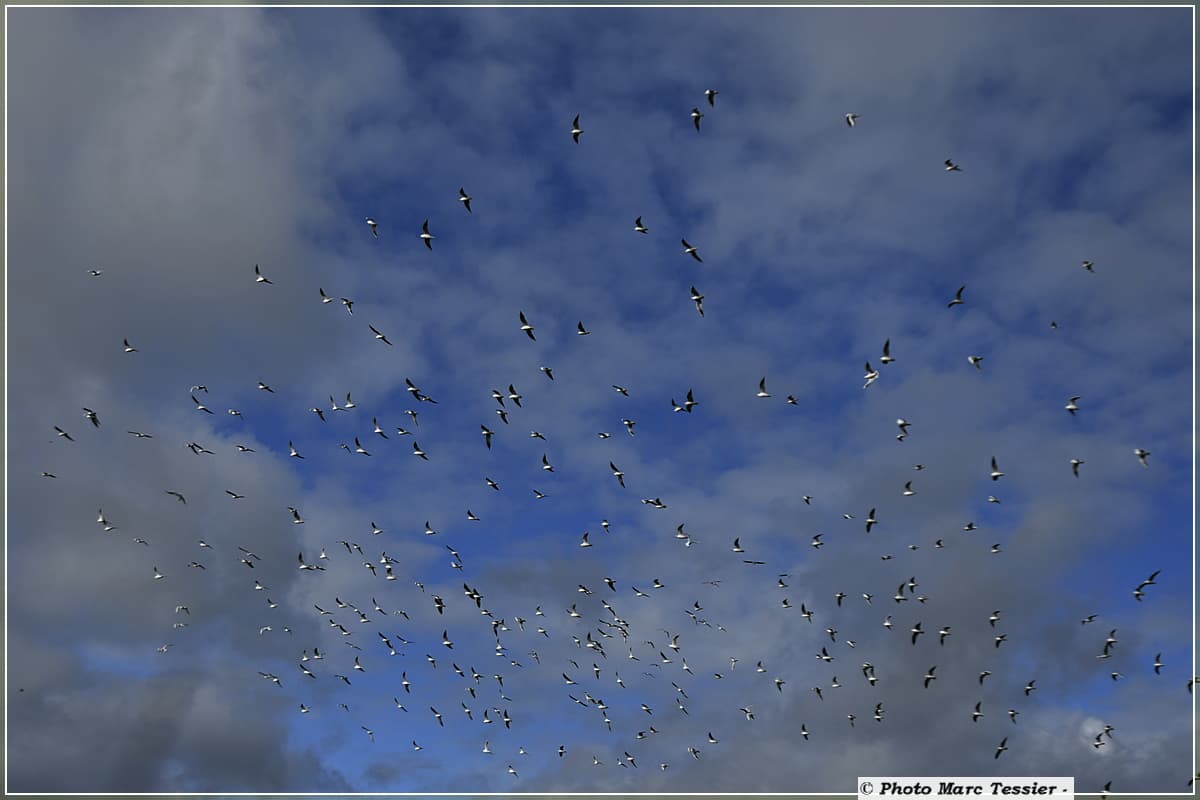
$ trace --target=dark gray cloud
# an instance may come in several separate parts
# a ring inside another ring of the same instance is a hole
[[[162,10],[21,10],[10,15],[10,453],[8,544],[9,789],[16,791],[776,791],[847,788],[857,774],[1074,775],[1079,791],[1181,791],[1188,776],[1186,597],[1188,259],[1186,35],[1173,10]],[[861,366],[890,337],[896,362],[864,393]],[[525,398],[503,424],[488,393],[514,383]],[[355,299],[354,314],[318,302],[317,289]],[[1128,592],[1156,568],[1164,572],[1141,605]],[[403,379],[410,376],[437,404],[410,403]],[[690,388],[701,403],[692,416],[670,411]],[[1120,638],[1111,660],[1095,659],[1112,627]],[[430,254],[416,237],[426,216],[437,238]],[[518,309],[537,326],[537,344],[518,331]],[[454,199],[461,184],[475,197],[469,217]],[[693,104],[707,113],[698,137],[686,114]],[[681,253],[680,236],[701,248],[703,265]],[[911,576],[918,586],[902,604],[890,597]],[[703,320],[689,300],[691,284],[706,294]],[[578,112],[586,132],[576,146],[567,123]],[[1090,745],[1105,723],[1116,727],[1108,746]],[[482,448],[480,423],[497,432],[491,453]],[[908,440],[895,441],[897,417],[913,423]],[[928,634],[914,647],[906,631],[919,620]],[[1151,470],[1139,468],[1133,448],[1151,450]],[[340,451],[357,436],[372,457]],[[297,571],[297,551],[325,572]],[[349,390],[360,408],[332,412]],[[1008,476],[987,480],[992,454]],[[944,309],[962,283],[968,303]],[[764,374],[773,398],[752,396]],[[254,284],[256,262],[274,285]],[[1081,394],[1076,419],[1061,406]],[[368,322],[396,344],[373,341]]]

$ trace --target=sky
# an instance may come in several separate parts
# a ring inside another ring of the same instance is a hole
[[[16,792],[850,792],[858,775],[1072,776],[1079,792],[1185,792],[1193,768],[1191,666],[1192,12],[1176,9],[22,9],[8,9],[6,790]]]

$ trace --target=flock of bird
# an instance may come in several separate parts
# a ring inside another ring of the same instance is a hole
[[[690,640],[727,634],[727,626],[707,615],[699,599],[685,608],[661,609],[664,616],[678,615],[685,630],[650,632],[643,629],[629,603],[655,598],[666,586],[657,578],[647,579],[641,588],[623,576],[605,575],[602,586],[578,584],[579,602],[553,609],[531,600],[528,608],[490,607],[489,595],[470,581],[463,582],[461,603],[479,612],[478,630],[467,631],[437,624],[456,601],[414,574],[377,544],[370,553],[364,545],[346,537],[296,557],[296,569],[317,587],[333,562],[361,563],[361,594],[370,598],[369,604],[336,594],[309,610],[321,622],[327,638],[299,643],[290,627],[273,620],[277,604],[259,578],[265,560],[245,545],[226,552],[202,539],[195,544],[195,557],[177,564],[149,558],[146,580],[169,582],[178,569],[203,571],[222,568],[244,572],[248,593],[258,596],[263,610],[247,623],[261,636],[280,636],[279,649],[293,662],[291,674],[264,667],[255,671],[269,691],[284,687],[306,693],[312,682],[338,682],[345,693],[336,708],[326,708],[307,697],[297,702],[297,714],[352,713],[368,743],[379,742],[375,724],[359,712],[360,704],[386,703],[410,732],[404,745],[420,752],[422,732],[453,725],[441,709],[452,708],[463,717],[457,738],[462,746],[496,758],[496,771],[515,777],[521,776],[525,757],[563,758],[574,745],[566,741],[546,753],[529,752],[520,740],[526,729],[520,697],[507,695],[504,679],[516,673],[538,672],[546,683],[557,683],[563,705],[581,707],[592,718],[584,723],[609,732],[617,757],[588,753],[594,767],[636,769],[646,742],[660,736],[663,715],[688,715],[689,693],[715,697],[740,662],[747,661],[766,692],[752,695],[761,705],[795,691],[806,670],[798,664],[766,664],[753,653],[727,653],[728,667],[696,675],[687,659],[711,661],[713,644],[693,645]],[[859,591],[855,601],[871,606],[884,596],[894,614],[879,613],[879,626],[906,632],[893,645],[927,652],[929,667],[918,674],[893,677],[913,692],[931,691],[947,674],[935,663],[961,639],[988,641],[995,651],[1013,641],[1003,627],[1005,613],[998,608],[972,631],[959,631],[930,618],[916,575],[900,582],[893,594]],[[362,413],[351,395],[308,408],[320,424],[335,414],[353,415],[361,431],[339,447],[361,457],[390,456],[397,439],[408,437],[412,457],[426,461],[438,457],[438,441],[418,443],[419,413],[437,414],[438,402],[409,378],[405,383],[414,407],[403,411],[409,421],[402,426],[385,426],[379,421],[386,409]],[[836,621],[848,593],[839,591],[825,604],[812,599],[797,603],[788,598],[789,573],[775,575],[777,613],[795,613],[795,626],[820,625],[828,639],[814,655],[823,668],[839,661],[873,690],[887,664],[884,652],[855,659],[860,631],[838,631]],[[1022,705],[1038,688],[1036,679],[1028,679],[1021,693],[993,711],[994,695],[961,709],[966,727],[994,714],[1015,727],[994,739],[993,759],[1023,748],[1018,718]],[[492,389],[496,422],[479,425],[483,451],[491,451],[494,439],[522,413],[522,395],[512,382],[506,390]],[[727,732],[702,729],[662,750],[676,751],[684,762],[720,756],[724,736],[754,735],[752,731]],[[376,669],[390,671],[396,691],[388,698],[355,697],[352,678]],[[176,608],[173,638],[156,648],[163,655],[185,640],[194,609],[202,613],[204,596],[181,598]],[[452,670],[462,687],[457,701],[423,691],[427,671]],[[896,362],[890,338],[883,343],[879,358],[865,362],[863,390],[871,389]],[[418,588],[425,607],[410,611],[391,606],[388,593],[399,579]],[[888,718],[886,696],[861,709],[845,709],[846,726],[854,728],[862,715],[882,726]],[[831,669],[806,688],[813,702],[830,702],[842,685]],[[730,565],[760,566],[768,562],[750,556],[742,535],[729,535]],[[514,308],[513,334],[538,342],[537,315]],[[279,446],[278,454],[297,461],[318,457],[298,434]],[[1096,637],[1095,660],[1109,660],[1120,645],[1119,630],[1106,626],[1108,634]],[[191,385],[188,395],[196,413],[216,416],[206,384]],[[672,412],[691,414],[704,407],[692,388],[669,400]],[[748,697],[729,700],[729,711],[747,726],[757,720],[755,707]],[[983,456],[978,474],[1000,487],[1006,475],[996,457]],[[577,652],[574,658],[547,657],[542,643],[552,639],[565,646],[568,638]],[[765,375],[756,386],[746,386],[746,402],[767,401],[774,398]],[[340,303],[349,317],[355,317],[354,301],[315,287],[320,304]],[[470,548],[446,545],[453,569],[466,573]],[[1161,572],[1156,570],[1133,588],[1130,596],[1139,603],[1148,597]],[[108,424],[108,414],[84,407],[85,426],[95,431]],[[426,218],[415,235],[429,252],[437,252],[430,220]],[[294,526],[306,524],[297,499],[278,506]],[[828,732],[809,728],[809,722],[798,718],[792,726],[800,743]],[[1091,746],[1098,751],[1113,740],[1115,728],[1107,724],[1096,732]],[[949,313],[969,302],[966,286],[960,286],[945,303]],[[275,284],[263,268],[253,265],[253,282],[267,292]],[[100,508],[95,522],[105,533],[121,533],[123,524],[114,524]],[[683,548],[691,548],[697,541],[681,522],[673,534]],[[693,284],[689,297],[699,317],[705,318],[704,295]],[[394,343],[376,323],[365,323],[370,335],[384,347]],[[627,474],[610,458],[607,466],[618,488],[625,489]],[[700,249],[681,236],[682,254],[703,265]],[[1167,667],[1159,653],[1145,660],[1145,669],[1159,676]],[[1078,394],[1068,398],[1063,409],[1072,417],[1085,412]],[[871,508],[862,522],[866,535],[884,524]],[[506,665],[479,672],[471,665],[472,655]],[[482,635],[494,644],[494,651],[472,650],[466,643]],[[668,509],[668,504],[651,492],[639,501],[652,509]],[[578,114],[567,131],[577,145],[585,132]],[[701,104],[692,108],[690,116],[696,133],[703,136]],[[910,434],[911,423],[898,417],[896,439],[902,443]],[[1142,468],[1149,468],[1151,452],[1139,447],[1131,452]],[[411,640],[389,628],[401,619],[415,630]],[[213,450],[194,440],[185,444],[196,456],[213,455]],[[372,216],[365,221],[373,240],[387,229]],[[472,196],[461,186],[457,194],[465,213],[472,213]],[[70,444],[78,437],[61,424],[52,425],[57,436]],[[981,695],[991,671],[982,663],[975,674]],[[652,235],[642,216],[635,216],[632,231],[643,236]],[[718,113],[716,89],[703,92],[710,113]],[[172,487],[161,490],[190,509],[189,498]],[[577,546],[585,549],[597,546],[590,531],[583,531]],[[610,706],[604,698],[609,692],[637,696]],[[965,358],[975,370],[984,370],[984,356],[972,353]],[[629,437],[636,437],[636,420],[622,416],[621,423]],[[543,452],[539,464],[548,476],[556,471],[548,453]],[[815,533],[810,542],[814,554],[826,545],[824,533]],[[154,439],[155,434],[132,428],[126,432],[140,441]],[[667,770],[676,764],[670,758],[655,758],[654,769]],[[1073,458],[1068,462],[1074,476],[1080,478],[1083,459]],[[917,495],[912,479],[903,481],[903,497]],[[637,388],[611,384],[611,389],[624,398]],[[541,363],[538,368],[548,381],[555,381],[552,367]],[[1100,611],[1079,621],[1085,627],[1104,618]],[[964,173],[960,165],[946,158],[946,173]],[[860,114],[844,115],[847,128],[859,126]],[[124,338],[123,351],[135,358],[140,350]],[[256,449],[238,443],[236,452],[251,458]],[[387,532],[373,521],[369,524],[372,539]],[[244,500],[244,492],[226,489],[229,501]],[[695,582],[719,591],[720,578]],[[575,331],[578,336],[593,335],[581,319]],[[276,389],[260,381],[256,390],[274,396]],[[486,475],[486,486],[500,493],[501,483]],[[133,542],[154,552],[152,543],[138,535]],[[482,520],[468,508],[464,517],[472,525]],[[1081,269],[1095,274],[1095,263],[1084,259]],[[978,530],[974,521],[961,526],[965,534]],[[543,441],[547,438],[535,428],[528,437]],[[1108,676],[1116,683],[1125,676],[1113,669]],[[426,521],[424,536],[440,534]],[[621,676],[620,663],[626,663],[633,675]],[[229,417],[242,418],[241,410],[229,407]],[[87,274],[100,279],[104,271],[91,268]],[[945,540],[936,538],[932,549],[945,548]],[[533,496],[540,501],[548,495],[533,488]],[[600,525],[606,536],[611,526],[606,518]],[[884,551],[878,557],[887,562],[895,555]],[[998,542],[989,548],[992,554],[1003,552]],[[786,404],[798,405],[796,396],[788,394]],[[611,438],[611,431],[599,431],[600,440]],[[820,500],[804,494],[806,506]],[[406,653],[423,654],[397,663]],[[1002,502],[995,494],[987,496],[988,503]],[[440,636],[419,633],[440,628]],[[395,719],[385,729],[397,730]]]

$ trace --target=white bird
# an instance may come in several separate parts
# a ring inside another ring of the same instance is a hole
[[[1137,448],[1134,452],[1142,466],[1148,468],[1147,458],[1152,454],[1150,452],[1141,448]]]
[[[758,385],[759,389],[757,393],[756,392],[756,397],[761,398],[769,398],[771,395],[767,391],[765,385],[765,375],[760,381]]]
[[[432,251],[432,240],[436,237],[429,232],[429,222],[427,218],[423,223],[422,227],[422,231],[419,235],[428,249]]]
[[[695,304],[698,314],[702,317],[704,316],[703,303],[704,295],[700,294],[695,286],[690,287],[691,296],[690,298]]]
[[[694,107],[692,110],[690,115],[693,120],[694,126],[698,133],[701,129],[701,125],[700,121],[704,114],[700,112],[698,108]]]
[[[997,459],[993,456],[991,459],[991,470],[990,477],[994,482],[1006,474],[998,470]]]
[[[950,159],[946,159],[944,162],[946,171],[961,171],[961,168]]]
[[[698,249],[687,242],[686,239],[681,239],[681,241],[685,254],[690,255],[698,262],[702,263],[702,260],[698,253]]]
[[[368,226],[370,227],[373,237],[378,238],[377,226],[377,222],[372,218],[368,217],[365,221]]]
[[[635,225],[633,230],[640,233],[644,234],[648,234],[648,228],[645,227],[642,221],[642,217],[638,216],[635,220]]]
[[[470,203],[472,199],[465,191],[464,187],[460,187],[459,192],[458,200],[463,203],[466,210],[471,213]]]
[[[856,121],[860,115],[856,113],[846,113],[845,118],[846,124],[850,127],[854,127]]]
[[[1081,262],[1082,268],[1090,272],[1094,273],[1094,262],[1089,260],[1085,260]]]
[[[983,356],[972,355],[968,355],[968,362],[978,370],[981,371],[981,367],[980,364],[983,359]]]
[[[519,318],[521,323],[520,330],[524,332],[532,341],[537,341],[533,334],[534,328],[533,326],[529,324],[523,311],[519,311]]]
[[[319,287],[319,296],[320,294],[322,304],[327,304],[333,302],[334,298],[330,296],[325,293],[322,287]]]
[[[1079,396],[1073,396],[1069,398],[1068,403],[1063,407],[1074,417],[1078,409],[1077,402],[1081,397]]]
[[[871,368],[871,366],[868,360],[865,364],[865,371],[864,378],[865,382],[863,388],[866,389],[879,378],[879,372]]]
[[[92,277],[99,277],[103,274],[103,270],[95,269],[88,269],[87,274]]]
[[[711,89],[706,89],[704,93],[707,100],[708,100],[710,107],[715,105],[714,100],[716,95],[719,94],[719,91]]]
[[[387,338],[386,336],[379,331],[372,325],[369,324],[368,326],[374,335],[374,338],[381,341],[385,344],[391,346],[392,344]]]
[[[1074,476],[1077,478],[1079,477],[1079,466],[1085,463],[1084,461],[1076,458],[1072,458],[1070,462]]]
[[[289,457],[298,458],[303,459],[304,458],[295,448],[292,442],[289,440],[288,444],[289,450]]]
[[[571,133],[575,143],[579,143],[579,136],[585,132],[580,126],[580,115],[577,114],[573,119]]]
[[[256,277],[255,279],[257,283],[272,284],[272,282],[263,275],[260,268],[256,263],[254,269]]]
[[[894,362],[894,358],[890,356],[890,338],[884,341],[882,350],[881,365],[885,365]]]
[[[131,353],[138,352],[137,349],[131,346],[127,338],[123,340],[124,350],[125,353]]]

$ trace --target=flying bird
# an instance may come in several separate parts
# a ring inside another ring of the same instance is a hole
[[[686,239],[681,239],[683,250],[685,254],[690,255],[698,262],[702,263],[702,260],[698,253],[698,249],[687,242]]]
[[[537,341],[533,333],[534,327],[528,323],[523,311],[519,311],[519,318],[521,323],[520,330],[524,332],[532,341]]]
[[[580,126],[580,115],[577,114],[573,119],[571,133],[575,143],[579,143],[579,136],[585,132]]]
[[[422,239],[426,247],[430,250],[432,250],[432,241],[435,237],[429,230],[429,220],[425,219],[422,225],[422,231],[419,235],[419,238]]]
[[[471,214],[471,208],[470,204],[472,199],[465,191],[464,187],[460,187],[459,192],[458,200],[463,203],[466,210]]]

